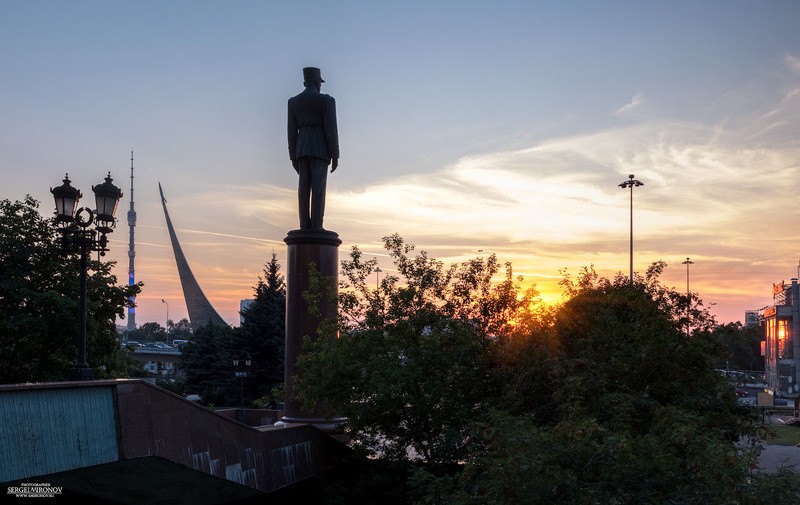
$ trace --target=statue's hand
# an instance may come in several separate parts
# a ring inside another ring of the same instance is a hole
[[[332,158],[331,174],[332,173],[338,168],[338,158]]]
[[[292,160],[292,165],[295,171],[299,174],[299,162],[296,160]]]

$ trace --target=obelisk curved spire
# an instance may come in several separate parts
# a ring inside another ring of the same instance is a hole
[[[215,325],[226,326],[227,324],[217,312],[206,297],[194,276],[183,252],[168,213],[162,188],[159,181],[159,190],[165,217],[176,262],[191,326],[196,329],[209,324]]]

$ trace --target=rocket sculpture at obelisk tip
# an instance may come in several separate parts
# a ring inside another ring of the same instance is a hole
[[[190,322],[193,328],[198,328],[209,324],[223,326],[228,325],[217,312],[204,294],[195,277],[182,250],[166,207],[166,201],[159,181],[158,185],[167,226],[174,254]]]

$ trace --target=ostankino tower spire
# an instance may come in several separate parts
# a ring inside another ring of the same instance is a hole
[[[128,224],[130,229],[129,236],[129,249],[128,253],[129,259],[129,286],[135,285],[134,264],[135,253],[134,230],[136,223],[136,214],[134,206],[134,158],[132,149],[131,154],[131,173],[130,177],[131,181],[130,196],[130,208],[127,215]],[[131,296],[131,305],[128,309],[127,331],[131,331],[136,329],[135,312],[135,296]]]

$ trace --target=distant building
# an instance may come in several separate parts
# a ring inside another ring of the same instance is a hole
[[[254,301],[252,298],[250,299],[241,300],[240,303],[239,311],[240,315],[240,324],[241,326],[244,322],[244,318],[241,313],[251,306]]]
[[[758,326],[760,322],[762,316],[760,310],[749,310],[745,312],[744,323],[745,327],[749,327]]]
[[[769,389],[777,396],[783,396],[796,398],[800,396],[800,295],[797,278],[791,278],[791,284],[787,285],[784,281],[773,285],[773,305],[764,309],[763,316],[765,324],[764,356],[765,362],[765,376]]]

